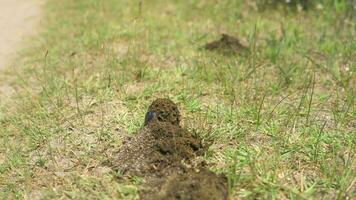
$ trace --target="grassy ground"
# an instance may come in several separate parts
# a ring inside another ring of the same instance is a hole
[[[137,186],[143,183],[139,177],[123,182],[104,163],[113,158],[125,134],[133,134],[140,129],[147,106],[157,97],[169,97],[180,105],[184,121],[184,126],[203,135],[206,141],[214,141],[208,153],[204,157],[214,171],[227,174],[232,199],[355,199],[356,187],[355,135],[356,119],[355,100],[356,42],[355,23],[344,1],[326,1],[316,9],[297,12],[285,8],[256,10],[256,4],[237,1],[140,1],[50,0],[45,8],[46,18],[43,33],[36,37],[15,63],[16,67],[8,70],[7,75],[13,77],[10,83],[17,91],[13,101],[1,106],[0,137],[0,199],[109,199],[114,198],[137,199]],[[205,51],[199,48],[207,42],[218,38],[221,32],[237,36],[250,46],[251,54],[242,56],[227,56]]]

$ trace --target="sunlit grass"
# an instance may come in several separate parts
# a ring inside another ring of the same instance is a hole
[[[44,32],[33,40],[33,47],[25,50],[9,72],[19,78],[12,83],[17,91],[13,101],[2,107],[3,117],[0,122],[0,198],[9,199],[51,199],[55,198],[88,199],[137,198],[139,184],[136,180],[118,181],[118,175],[110,171],[106,164],[115,154],[125,134],[133,134],[141,128],[147,107],[151,101],[158,97],[168,97],[179,104],[183,116],[184,126],[204,136],[205,140],[213,143],[204,158],[215,171],[224,173],[228,176],[231,199],[339,199],[352,198],[355,192],[355,113],[354,101],[356,80],[355,75],[355,25],[341,1],[327,2],[321,10],[313,9],[305,11],[270,9],[260,11],[242,1],[140,1],[126,1],[65,0],[47,2]],[[205,51],[201,48],[205,43],[218,38],[221,32],[237,36],[251,47],[250,55],[227,56]]]

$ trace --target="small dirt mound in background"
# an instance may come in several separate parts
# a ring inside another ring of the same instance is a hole
[[[207,50],[220,52],[224,54],[235,54],[244,53],[248,52],[248,47],[242,44],[238,38],[226,34],[222,34],[220,39],[206,44],[204,47]]]
[[[184,199],[204,199],[208,200],[223,199],[227,199],[227,179],[222,175],[218,175],[208,170],[204,163],[198,163],[195,159],[197,156],[202,155],[207,148],[202,142],[200,137],[180,127],[179,122],[179,112],[177,106],[171,101],[167,99],[158,99],[152,103],[147,113],[151,113],[148,121],[146,114],[145,124],[148,124],[138,133],[133,137],[127,139],[119,150],[117,159],[114,164],[119,171],[126,177],[133,176],[139,176],[144,178],[146,185],[141,188],[140,195],[140,199]]]

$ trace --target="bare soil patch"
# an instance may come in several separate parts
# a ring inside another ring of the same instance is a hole
[[[227,199],[228,195],[227,180],[225,176],[215,174],[208,169],[204,162],[197,162],[196,157],[203,154],[207,147],[199,136],[186,130],[179,125],[180,119],[179,111],[176,105],[171,101],[167,99],[158,99],[152,103],[148,110],[145,121],[146,126],[138,133],[133,137],[127,138],[118,153],[117,160],[113,163],[116,169],[120,171],[125,177],[139,176],[144,178],[146,184],[141,188],[140,195],[141,199],[212,199]]]

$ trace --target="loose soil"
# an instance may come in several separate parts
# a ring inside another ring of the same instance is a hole
[[[226,178],[220,174],[220,176],[204,168],[196,171],[191,171],[187,173],[183,174],[176,174],[169,176],[167,181],[162,187],[161,191],[155,196],[154,194],[152,199],[172,200],[179,199],[198,199],[196,200],[204,199],[213,200],[228,199],[227,184]],[[158,196],[158,198],[155,197]]]
[[[133,137],[126,139],[118,153],[118,157],[114,164],[116,169],[120,171],[125,177],[137,176],[145,178],[145,184],[140,191],[140,198],[149,200],[158,199],[194,199],[219,200],[228,198],[227,181],[225,176],[215,174],[208,169],[204,162],[200,162],[196,161],[196,157],[202,155],[208,147],[203,144],[199,136],[184,129],[179,125],[180,117],[178,108],[173,102],[167,99],[156,99],[148,109],[149,117],[146,116],[145,122],[146,126],[138,133]]]
[[[145,119],[145,125],[147,125],[150,120],[154,120],[154,115],[157,115],[157,120],[161,121],[162,122],[170,122],[171,124],[179,126],[180,120],[180,115],[179,111],[177,107],[173,102],[168,99],[158,99],[152,103],[148,109]]]
[[[248,52],[248,47],[242,44],[239,39],[233,36],[231,36],[227,34],[222,34],[220,39],[206,44],[204,47],[206,50],[215,51],[225,54],[239,54]]]

